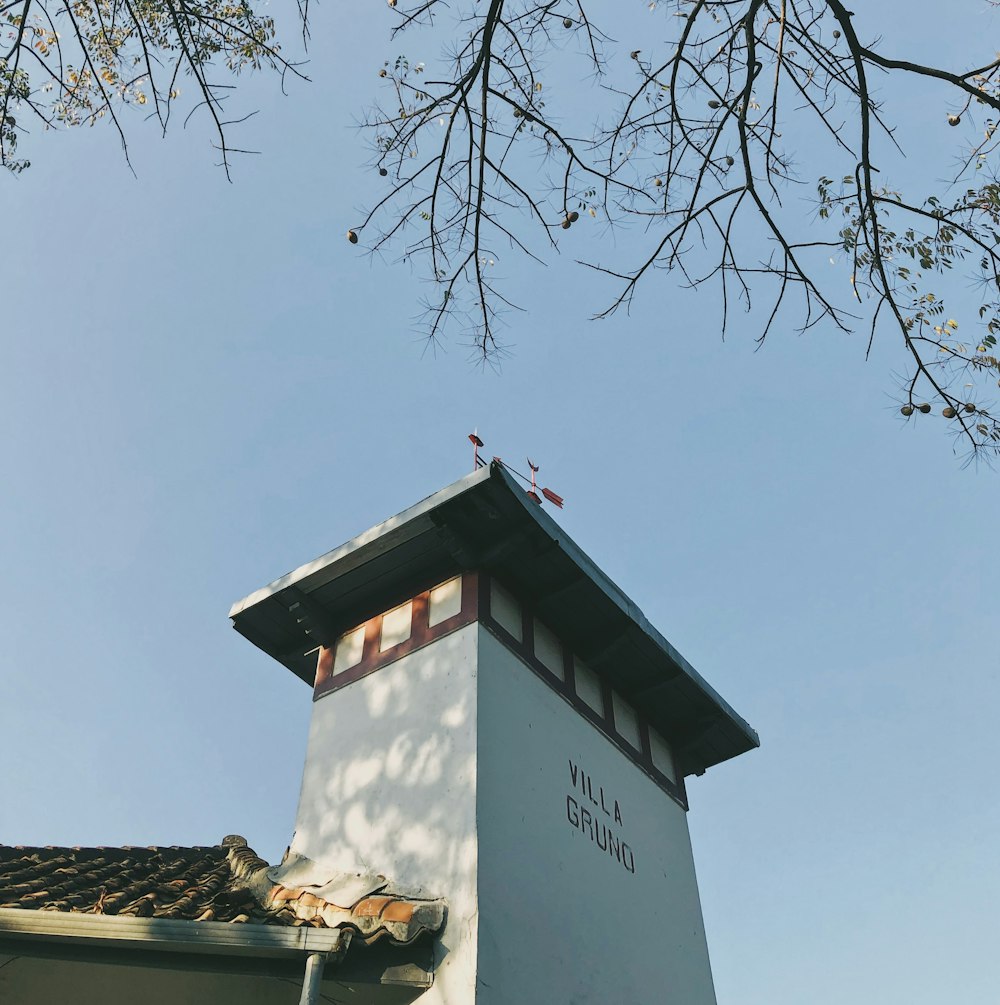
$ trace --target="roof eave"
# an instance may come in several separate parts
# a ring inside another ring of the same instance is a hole
[[[759,746],[757,734],[647,619],[640,609],[515,481],[500,463],[478,470],[235,604],[230,613],[235,628],[308,683],[313,671],[307,653],[378,611],[364,611],[365,598],[403,600],[386,594],[402,591],[416,572],[478,568],[507,579],[536,597],[554,629],[587,636],[581,658],[613,651],[615,637],[629,632],[637,639],[645,688],[668,682],[681,690],[694,715],[684,725],[681,749],[684,774],[693,774]],[[320,631],[306,629],[288,610],[296,602],[300,611],[314,602]],[[605,671],[614,677],[616,662],[609,654]]]
[[[369,553],[387,550],[402,543],[430,525],[429,513],[491,478],[491,468],[483,467],[475,471],[312,561],[306,563],[232,605],[228,616],[235,621],[240,614],[293,586],[297,587],[307,593],[335,578],[333,572],[335,568],[346,572]]]

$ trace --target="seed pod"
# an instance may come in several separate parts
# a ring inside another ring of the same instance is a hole
[[[950,126],[956,126],[960,124],[961,119],[960,115],[956,114],[952,114],[948,116],[948,122]]]
[[[358,243],[358,236],[356,232],[349,229],[346,236],[350,243],[354,244]]]
[[[567,218],[570,223],[575,223],[579,218],[579,214],[577,211],[573,211],[568,214]]]
[[[908,417],[913,414],[914,408],[911,404],[907,404],[902,406],[900,410],[903,415]]]
[[[721,107],[721,102],[715,99],[708,100],[708,107],[713,109],[717,109]]]
[[[973,414],[976,410],[975,404],[971,403],[965,403],[964,408],[966,413]]]
[[[942,411],[942,415],[946,418],[950,419],[955,417],[957,413],[954,407],[950,406],[946,406]]]
[[[565,230],[570,228],[571,222],[568,217],[561,222],[561,228]]]
[[[926,414],[930,412],[931,408],[930,404],[926,403],[922,403],[916,406],[921,413]]]
[[[841,36],[841,32],[839,29],[835,29],[832,34],[835,39],[839,39]]]
[[[654,181],[654,185],[657,187],[661,187],[663,184],[663,182],[661,178],[656,178]]]
[[[388,172],[386,168],[384,167],[380,167],[379,170],[379,175],[383,177],[387,176]]]
[[[387,76],[387,72],[385,68],[383,68],[379,70],[379,74],[378,74],[380,78],[384,78]]]
[[[563,24],[564,28],[568,29],[573,27],[573,21],[568,17],[563,19]]]
[[[725,160],[728,167],[732,167],[735,163],[735,159],[731,156],[727,156]]]

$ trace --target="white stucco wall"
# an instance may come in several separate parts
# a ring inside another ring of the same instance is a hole
[[[716,1005],[685,814],[660,788],[482,626],[474,623],[315,702],[293,850],[342,872],[381,872],[396,883],[449,900],[448,923],[438,944],[435,986],[420,999],[423,1005],[618,1005]]]
[[[478,818],[479,858],[479,952],[477,1005],[654,1005],[716,1005],[685,813],[663,791],[485,629],[480,627],[479,654]],[[630,847],[620,860],[599,844],[609,845],[606,828]]]
[[[476,694],[478,625],[473,623],[315,702],[292,850],[338,870],[351,873],[381,872],[398,885],[449,901],[447,927],[437,945],[438,961],[434,987],[420,999],[423,1005],[469,1005],[474,999],[477,932],[476,877]]]

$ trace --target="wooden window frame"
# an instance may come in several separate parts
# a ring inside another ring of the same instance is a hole
[[[479,595],[478,576],[473,572],[462,572],[433,584],[421,592],[406,598],[379,614],[362,622],[366,633],[360,663],[337,674],[333,674],[336,642],[318,651],[313,701],[334,692],[400,659],[477,620],[477,603]],[[458,613],[432,627],[428,625],[430,592],[443,583],[461,575],[461,608]],[[385,615],[408,602],[412,604],[410,637],[385,651],[380,651],[382,620]],[[347,631],[356,630],[360,625]]]

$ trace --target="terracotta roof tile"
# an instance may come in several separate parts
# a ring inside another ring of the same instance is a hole
[[[443,901],[381,895],[376,889],[348,907],[335,905],[307,887],[291,888],[275,883],[266,875],[270,867],[239,836],[230,836],[217,846],[89,848],[0,846],[0,907],[136,917],[294,926],[349,927],[368,942],[384,937],[405,944],[425,933],[438,931],[444,923],[445,907]]]

